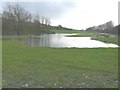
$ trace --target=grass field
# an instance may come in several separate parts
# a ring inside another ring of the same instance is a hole
[[[35,47],[25,46],[21,43],[23,42],[11,41],[3,41],[2,46],[3,44],[2,56],[3,60],[2,63],[2,68],[3,80],[2,78],[3,87],[26,87],[45,88],[43,87],[52,88],[62,88],[66,87],[76,88],[74,87],[81,88],[105,88],[103,87],[112,88],[117,87],[118,83],[118,49],[116,48],[96,48],[92,49],[86,48],[70,48],[64,48],[58,49],[54,48],[42,47]]]

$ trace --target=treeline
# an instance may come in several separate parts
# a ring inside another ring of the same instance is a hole
[[[16,5],[6,5],[6,6],[3,11],[2,14],[2,35],[19,35],[17,36],[22,35],[40,35],[46,33],[51,33],[49,29],[50,29],[50,18],[43,17],[42,15],[42,18],[39,14],[33,15],[18,4],[14,4]]]
[[[115,26],[115,28],[112,21],[109,21],[109,22],[96,26],[90,27],[86,29],[86,31],[93,32],[107,33],[110,34],[119,35],[118,28],[118,26]]]
[[[63,25],[57,25],[59,26],[54,26],[55,29],[60,30],[75,30],[70,28],[65,27],[61,26]]]

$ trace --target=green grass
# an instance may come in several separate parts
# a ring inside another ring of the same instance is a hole
[[[110,88],[117,87],[118,73],[118,52],[117,48],[95,48],[91,49],[87,48],[60,48],[62,49],[43,47],[35,47],[25,46],[21,43],[23,42],[9,41],[3,41],[3,46],[2,59],[3,57],[2,65],[3,81],[2,79],[3,87],[24,87],[24,85],[28,84],[28,87],[33,87],[37,88],[37,87],[41,88],[45,87],[49,88],[51,87],[53,88],[58,87],[56,88],[63,87],[69,87],[74,88],[79,87],[84,88],[96,88],[94,87],[101,88],[108,87]]]
[[[117,44],[119,43],[120,45],[120,42],[118,42],[118,37],[96,37],[91,39],[96,40],[102,41],[107,43],[111,43],[119,45]],[[120,37],[119,38],[120,40]]]
[[[0,90],[2,87],[2,41],[0,39]]]
[[[22,39],[30,38],[28,37],[30,36],[26,36],[20,35],[21,36],[12,35],[8,35],[6,36],[1,36],[0,38],[7,38],[5,39],[9,38],[7,39],[11,38]]]
[[[67,30],[63,29],[59,30],[55,29],[53,29],[50,31],[57,33],[79,33],[81,31],[75,30]]]

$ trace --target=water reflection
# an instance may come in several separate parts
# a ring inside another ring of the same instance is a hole
[[[25,44],[31,46],[49,46],[50,44],[51,33],[49,36],[49,34],[45,34],[40,36],[30,38],[25,41]]]
[[[91,40],[91,37],[66,37],[64,36],[69,34],[45,34],[40,36],[39,36],[29,39],[25,41],[25,44],[31,46],[43,46],[52,47],[59,48],[66,47],[70,48],[70,47],[85,48],[89,48],[104,47],[118,47],[118,45],[105,43],[100,41],[95,40]]]

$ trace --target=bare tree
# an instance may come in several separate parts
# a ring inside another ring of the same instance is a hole
[[[50,18],[43,17],[43,15],[41,18],[39,14],[34,15],[34,16],[30,13],[27,11],[22,7],[18,4],[14,4],[16,5],[7,5],[4,9],[3,13],[2,14],[3,31],[3,35],[16,35],[17,33],[18,37],[20,35],[39,35],[45,33],[49,33],[50,31],[48,30],[50,26]]]
[[[22,7],[18,4],[14,4],[16,5],[8,5],[5,9],[3,15],[5,18],[9,19],[14,23],[14,27],[16,31],[18,36],[20,35],[21,27],[22,29],[22,24],[23,22],[27,22],[31,20],[31,14],[28,12]]]

